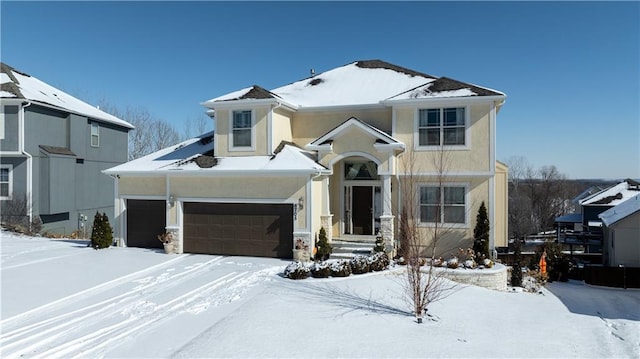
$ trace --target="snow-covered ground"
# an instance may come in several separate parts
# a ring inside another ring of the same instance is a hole
[[[133,248],[111,248],[97,251],[86,247],[86,242],[26,237],[1,232],[1,315],[0,358],[105,357],[109,358],[296,357],[578,357],[609,357],[640,358],[640,291],[594,288],[575,282],[550,284],[539,294],[495,291],[473,286],[460,286],[452,295],[430,306],[430,318],[423,324],[416,324],[402,295],[402,269],[336,279],[312,279],[294,281],[282,278],[281,273],[288,262],[275,259],[197,255],[169,255],[153,250]]]

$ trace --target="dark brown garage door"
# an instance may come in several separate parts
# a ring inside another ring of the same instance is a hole
[[[197,253],[285,258],[292,258],[293,218],[293,206],[280,204],[242,204],[220,203],[184,203],[184,252]]]
[[[154,248],[163,248],[162,243],[157,239],[157,235],[165,232],[166,210],[166,202],[162,200],[127,200],[127,246],[131,247]]]

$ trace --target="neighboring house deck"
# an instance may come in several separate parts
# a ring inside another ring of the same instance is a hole
[[[482,201],[487,205],[491,226],[490,247],[507,246],[507,167],[497,162],[495,156],[497,115],[506,98],[502,92],[444,77],[436,77],[377,60],[355,62],[270,90],[255,85],[203,102],[216,124],[215,131],[105,171],[116,180],[116,235],[124,246],[161,247],[155,236],[165,231],[173,232],[181,252],[304,258],[312,255],[319,229],[324,226],[330,239],[358,236],[362,238],[384,237],[388,249],[395,252],[402,244],[397,223],[405,207],[414,210],[418,227],[425,236],[424,247],[429,245],[428,232],[437,225],[450,229],[439,250],[442,254],[472,246],[476,214]],[[416,181],[410,186],[417,195],[408,202],[403,200],[399,188],[409,178]],[[449,165],[443,171],[433,164],[444,154]]]
[[[0,199],[4,221],[10,215],[29,223],[39,217],[43,223],[43,230],[68,235],[75,231],[84,231],[90,226],[96,211],[107,213],[113,220],[113,203],[114,182],[103,175],[101,171],[127,161],[128,132],[133,126],[29,75],[2,63],[0,75]]]

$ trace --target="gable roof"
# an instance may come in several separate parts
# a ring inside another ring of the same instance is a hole
[[[440,78],[405,68],[379,60],[365,60],[351,63],[278,88],[269,91],[262,89],[275,99],[279,99],[291,105],[297,109],[340,106],[367,105],[380,105],[386,101],[434,98],[497,96],[504,97],[504,93],[444,77]],[[260,86],[254,86],[214,98],[203,103],[206,107],[214,107],[222,102],[231,100],[264,99],[264,92],[250,93]]]
[[[103,171],[106,175],[142,175],[172,173],[181,173],[193,175],[203,174],[215,176],[234,175],[259,175],[266,176],[271,173],[286,174],[319,173],[328,169],[316,162],[315,155],[289,143],[282,143],[273,156],[250,156],[216,157],[214,153],[213,131],[166,148],[153,153]]]
[[[386,146],[402,150],[405,148],[405,145],[391,136],[377,128],[359,120],[354,117],[352,117],[347,120],[333,129],[308,144],[305,148],[312,150],[316,150],[324,146],[330,146],[332,141],[341,134],[341,133],[350,128],[358,128],[377,140],[375,145],[382,146]]]
[[[631,198],[640,193],[640,183],[631,179],[627,179],[615,185],[594,194],[583,199],[578,203],[583,206],[615,206]]]
[[[98,120],[130,129],[135,128],[131,124],[82,101],[38,79],[23,72],[19,71],[4,63],[0,63],[0,98],[15,99],[23,99],[28,101],[53,107],[68,112],[74,113]]]
[[[609,226],[635,213],[640,211],[640,193],[618,205],[603,212],[598,215],[606,226]]]

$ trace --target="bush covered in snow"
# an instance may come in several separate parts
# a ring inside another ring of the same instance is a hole
[[[459,264],[459,260],[458,257],[453,257],[448,260],[447,261],[447,268],[455,269],[458,268]]]
[[[370,270],[370,265],[367,259],[369,257],[367,257],[360,255],[355,255],[350,261],[350,263],[353,274],[359,274],[368,273]]]
[[[390,262],[390,261],[387,255],[383,252],[378,252],[366,258],[369,263],[370,269],[372,271],[380,271],[384,270],[389,266]]]
[[[331,272],[330,266],[328,262],[322,261],[318,261],[320,262],[314,262],[310,267],[310,272],[313,278],[327,278],[330,276]]]
[[[303,263],[299,261],[295,261],[290,264],[285,268],[284,273],[284,277],[291,279],[306,279],[309,274],[310,270]]]
[[[331,274],[332,277],[346,277],[352,274],[352,269],[350,263],[350,261],[346,260],[337,260],[339,261],[332,262],[330,266]]]

